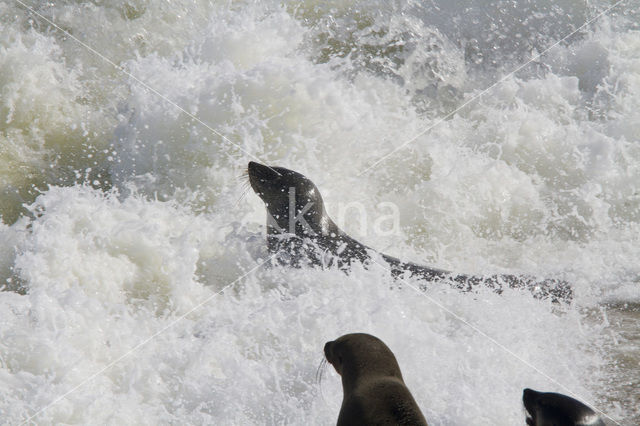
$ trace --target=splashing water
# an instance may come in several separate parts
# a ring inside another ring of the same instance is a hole
[[[624,1],[599,18],[613,3],[601,1],[382,2],[377,0],[316,2],[150,2],[142,0],[73,2],[0,2],[0,217],[0,418],[7,422],[161,424],[330,424],[336,421],[342,395],[339,377],[331,368],[315,370],[323,343],[350,332],[367,332],[382,338],[396,354],[406,382],[431,425],[524,424],[521,395],[523,387],[573,394],[623,425],[640,423],[640,338],[638,331],[640,292],[640,11],[635,0]],[[438,286],[423,294],[396,283],[384,269],[355,267],[348,276],[337,270],[255,268],[269,257],[264,244],[264,205],[251,191],[243,197],[241,173],[253,159],[293,169],[310,177],[321,190],[330,214],[344,230],[368,245],[403,259],[473,274],[509,273],[554,276],[572,283],[576,300],[571,306],[558,306],[515,290],[466,294]],[[372,232],[382,201],[398,206],[400,229],[393,236]],[[363,173],[384,156],[414,137],[413,141]],[[347,202],[359,202],[364,213],[346,209]],[[510,73],[545,52],[514,74]]]

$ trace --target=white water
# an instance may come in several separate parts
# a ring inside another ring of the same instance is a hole
[[[36,11],[124,69],[125,73],[12,0],[0,2],[0,247],[0,345],[0,423],[75,424],[334,424],[341,400],[340,377],[328,366],[319,385],[315,378],[324,343],[348,332],[367,332],[382,338],[396,354],[408,385],[431,425],[524,425],[521,395],[523,387],[573,394],[622,424],[638,424],[640,357],[637,307],[640,302],[640,47],[637,0],[626,1],[450,117],[450,113],[613,3],[580,1],[395,3],[374,1],[310,2],[150,2],[142,1],[29,3]],[[525,273],[572,282],[576,299],[571,306],[556,306],[521,292],[464,294],[436,286],[424,294],[397,285],[383,269],[356,269],[348,276],[333,270],[291,270],[256,268],[264,258],[264,206],[254,193],[243,196],[242,173],[249,159],[292,168],[314,179],[334,217],[348,200],[362,203],[369,219],[364,236],[357,215],[345,215],[344,229],[371,246],[405,259],[468,273]],[[382,202],[394,202],[400,213],[400,233],[390,236],[371,232]],[[417,139],[361,175],[371,164],[418,134]],[[184,113],[177,105],[228,138],[235,146]]]

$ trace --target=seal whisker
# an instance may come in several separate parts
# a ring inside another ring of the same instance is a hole
[[[316,382],[321,385],[322,378],[324,373],[324,369],[326,365],[327,362],[326,358],[323,357],[316,371]]]
[[[248,185],[246,186],[243,185],[242,191],[239,197],[235,203],[234,207],[236,207],[237,208],[241,202],[245,197],[249,191],[250,187]]]
[[[319,393],[321,398],[325,403],[326,401],[323,391],[322,382],[323,377],[327,363],[327,361],[324,355],[316,371],[315,379],[319,387]]]
[[[245,183],[249,184],[250,182],[250,176],[248,170],[245,169],[244,171],[237,176],[236,177],[237,180],[243,183]]]

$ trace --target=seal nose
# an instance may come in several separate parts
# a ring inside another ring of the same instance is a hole
[[[526,387],[523,391],[522,401],[525,408],[528,413],[532,415],[535,411],[534,404],[539,392],[533,390]]]
[[[331,363],[331,347],[332,341],[328,342],[324,345],[324,353],[327,360],[328,361]]]
[[[539,393],[529,388],[525,388],[523,391],[523,403],[526,405],[532,402],[535,397],[535,396]]]
[[[255,178],[263,180],[271,180],[276,178],[280,175],[276,171],[269,167],[265,165],[252,161],[248,163],[248,169],[249,176]]]

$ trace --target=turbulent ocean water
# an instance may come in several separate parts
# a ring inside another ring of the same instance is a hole
[[[600,411],[609,424],[640,424],[640,52],[639,0],[347,1],[60,1],[0,0],[0,342],[0,424],[334,424],[343,398],[340,378],[330,366],[319,370],[324,342],[354,331],[378,335],[395,353],[407,383],[430,425],[524,425],[523,387],[572,395]],[[536,299],[522,290],[462,292],[435,283],[422,293],[395,281],[384,268],[355,266],[349,274],[333,269],[265,267],[265,207],[242,177],[250,160],[294,169],[311,178],[322,191],[329,213],[345,231],[366,244],[406,260],[471,274],[525,274],[568,281],[575,291],[571,305]]]

